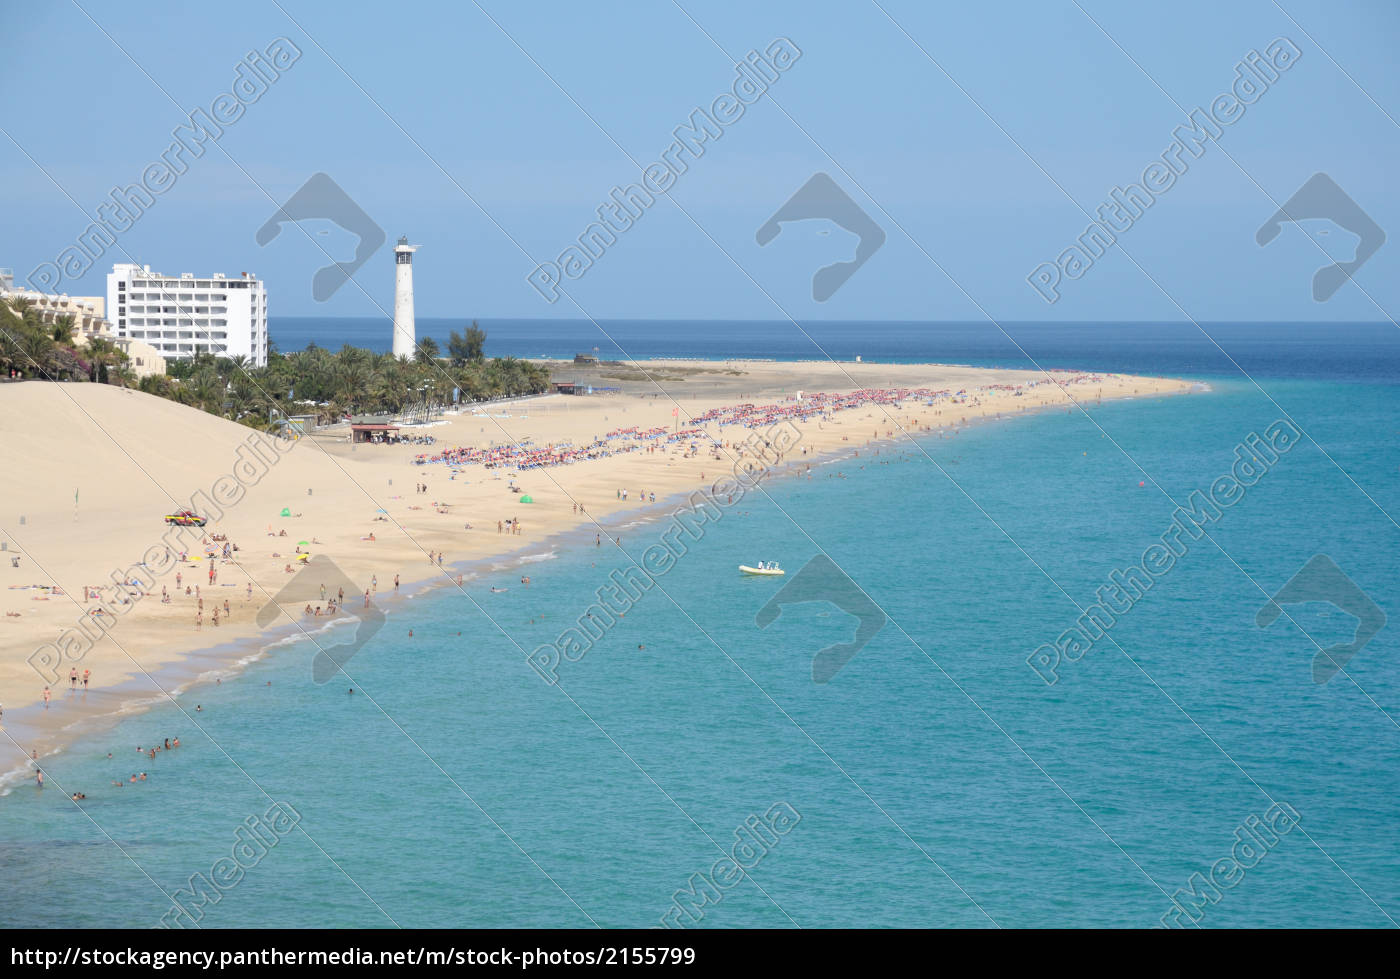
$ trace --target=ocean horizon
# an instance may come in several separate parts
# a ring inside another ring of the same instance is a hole
[[[434,338],[444,355],[451,331],[463,332],[474,321],[487,333],[486,356],[570,360],[578,353],[596,353],[601,359],[822,360],[912,363],[932,361],[985,367],[1090,369],[1129,373],[1226,376],[1258,372],[1270,377],[1324,375],[1381,381],[1400,375],[1400,345],[1391,342],[1397,328],[1389,322],[1097,322],[1093,323],[902,321],[782,321],[668,320],[462,319],[418,317],[417,338]],[[312,344],[335,351],[344,343],[382,353],[390,349],[391,323],[379,317],[270,317],[269,333],[276,348],[286,354]]]

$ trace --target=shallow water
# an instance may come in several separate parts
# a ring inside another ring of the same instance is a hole
[[[658,923],[676,893],[730,850],[744,821],[785,802],[802,817],[740,882],[703,910],[703,927],[1154,925],[1190,877],[1230,855],[1237,827],[1280,802],[1300,819],[1202,914],[1201,927],[1387,925],[1400,913],[1399,531],[1386,514],[1400,515],[1395,375],[1378,384],[1371,369],[1394,355],[1395,340],[1370,334],[1344,369],[1281,343],[1269,356],[1286,365],[1260,381],[1310,436],[1288,451],[1159,579],[1101,640],[1049,686],[1026,664],[1031,652],[1069,628],[1113,569],[1135,564],[1171,524],[1174,504],[1231,470],[1235,446],[1281,414],[1248,380],[1213,377],[1209,394],[1102,405],[1082,414],[1042,413],[814,468],[812,478],[778,479],[724,512],[609,633],[547,685],[524,658],[578,618],[626,557],[585,533],[530,569],[529,588],[509,566],[402,604],[335,682],[311,683],[311,644],[285,645],[234,678],[129,719],[48,761],[49,788],[22,786],[0,802],[0,911],[11,926],[155,925],[171,906],[168,896],[235,850],[240,822],[285,801],[301,820],[202,915],[202,926],[645,926]],[[813,653],[854,635],[855,620],[825,602],[789,606],[764,629],[754,617],[783,582],[737,577],[736,564],[778,559],[792,574],[821,551],[833,558],[889,616],[874,638],[825,685],[812,682]],[[1267,598],[1316,553],[1328,553],[1393,619],[1333,680],[1320,686],[1310,671],[1318,647],[1350,639],[1353,620],[1329,605],[1295,605],[1267,630],[1254,620]],[[623,547],[636,559],[664,528],[658,522],[624,530]],[[184,747],[149,761],[134,748],[177,734]],[[80,789],[90,796],[80,810],[63,793]],[[110,785],[144,769],[147,783]]]

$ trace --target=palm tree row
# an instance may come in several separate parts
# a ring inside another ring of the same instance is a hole
[[[276,412],[284,414],[315,414],[322,422],[359,414],[395,414],[422,403],[451,404],[456,387],[463,402],[538,393],[549,389],[548,369],[513,357],[471,361],[456,366],[421,350],[413,361],[346,345],[335,353],[312,344],[306,350],[283,354],[273,350],[265,367],[252,367],[244,357],[220,358],[204,353],[168,364],[169,375],[142,378],[139,389],[262,429]]]

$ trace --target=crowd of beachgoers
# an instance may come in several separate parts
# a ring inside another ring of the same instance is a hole
[[[1027,390],[1046,384],[1080,384],[1101,381],[1103,375],[1054,370],[1063,377],[1036,380],[1022,384],[988,384],[974,389],[886,388],[867,388],[845,393],[808,393],[771,404],[745,403],[711,409],[687,419],[687,428],[652,427],[643,430],[638,426],[615,429],[583,445],[564,441],[536,447],[530,440],[483,448],[464,446],[418,455],[415,460],[418,465],[443,464],[453,467],[479,464],[485,468],[537,469],[643,451],[656,451],[660,446],[685,445],[690,452],[701,439],[720,445],[707,426],[765,428],[784,422],[828,418],[835,413],[869,406],[896,407],[911,400],[928,406],[944,402],[951,404],[978,404],[980,396],[1002,392],[1021,397]]]

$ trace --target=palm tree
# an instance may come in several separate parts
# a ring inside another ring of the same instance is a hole
[[[21,368],[28,373],[35,373],[49,379],[52,369],[52,357],[54,349],[54,343],[51,336],[46,332],[29,328],[22,328],[17,336],[17,344]]]
[[[72,347],[75,330],[75,320],[71,314],[66,314],[57,318],[52,326],[51,335],[54,342],[65,347]]]
[[[5,299],[4,303],[13,314],[22,322],[28,321],[28,314],[32,313],[33,301],[27,298],[17,296]]]
[[[414,357],[415,361],[421,364],[430,364],[440,355],[439,344],[431,337],[425,337],[419,341]]]
[[[91,366],[90,380],[97,381],[101,380],[106,368],[110,365],[117,362],[119,355],[123,356],[112,341],[101,337],[94,337],[89,341],[87,349],[87,359]]]

